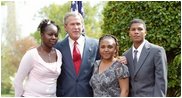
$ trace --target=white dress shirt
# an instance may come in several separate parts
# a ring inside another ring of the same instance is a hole
[[[82,59],[83,49],[84,49],[85,37],[81,35],[77,41],[78,45],[77,43],[77,46],[80,52],[81,56]],[[68,41],[69,39],[69,44],[72,57],[73,59],[73,50],[74,44],[74,40],[72,40],[69,36]]]
[[[140,46],[136,49],[133,44],[132,48],[133,58],[134,60],[134,52],[135,54],[134,50],[135,50],[139,51],[137,53],[137,61],[138,61],[142,50],[144,45],[146,41],[144,40]]]

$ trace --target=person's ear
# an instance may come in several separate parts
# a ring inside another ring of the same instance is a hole
[[[130,38],[131,36],[130,31],[128,34]]]
[[[67,31],[66,26],[68,25],[64,24],[64,29],[66,33]]]
[[[147,34],[147,30],[144,35],[145,37]]]

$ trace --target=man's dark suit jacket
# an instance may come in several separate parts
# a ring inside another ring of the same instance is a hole
[[[92,75],[93,69],[93,64],[97,58],[98,56],[99,58],[97,51],[98,53],[98,40],[85,37],[85,43],[82,58],[82,62],[80,66],[80,71],[77,77],[77,75],[76,75],[73,62],[69,45],[69,41],[67,36],[63,41],[57,43],[57,45],[55,46],[62,54],[62,61],[63,61],[61,69],[61,73],[57,80],[57,88],[56,95],[59,97],[89,97],[93,96],[93,91],[90,85],[89,84],[90,79]]]
[[[129,96],[132,97],[163,97],[167,95],[167,61],[166,54],[164,48],[161,47],[148,42],[146,39],[146,43],[145,43],[140,55],[136,68],[134,69],[132,52],[132,48],[131,48],[123,54],[126,56],[128,64],[127,63],[130,74],[130,86],[129,91],[130,89]]]

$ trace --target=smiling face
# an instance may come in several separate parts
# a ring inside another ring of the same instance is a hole
[[[65,30],[69,35],[71,39],[76,40],[79,38],[82,32],[83,26],[81,18],[78,14],[77,16],[69,16],[66,21],[67,21],[65,25],[64,24]]]
[[[99,52],[101,56],[102,59],[108,60],[112,60],[116,54],[117,50],[116,41],[112,38],[104,38],[100,41],[99,46]]]
[[[129,35],[134,44],[137,43],[135,44],[140,44],[144,41],[146,34],[146,30],[143,24],[141,23],[134,23],[132,24],[131,25],[129,31]]]
[[[57,43],[58,37],[58,28],[54,25],[52,24],[48,26],[45,28],[45,31],[41,33],[41,35],[42,41],[44,45],[51,48]]]

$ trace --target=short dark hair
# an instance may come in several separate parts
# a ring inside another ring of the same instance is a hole
[[[146,26],[145,22],[141,19],[136,19],[138,18],[134,19],[131,21],[130,21],[128,29],[129,28],[130,30],[131,25],[135,23],[139,23],[143,24],[143,25],[146,31]]]

